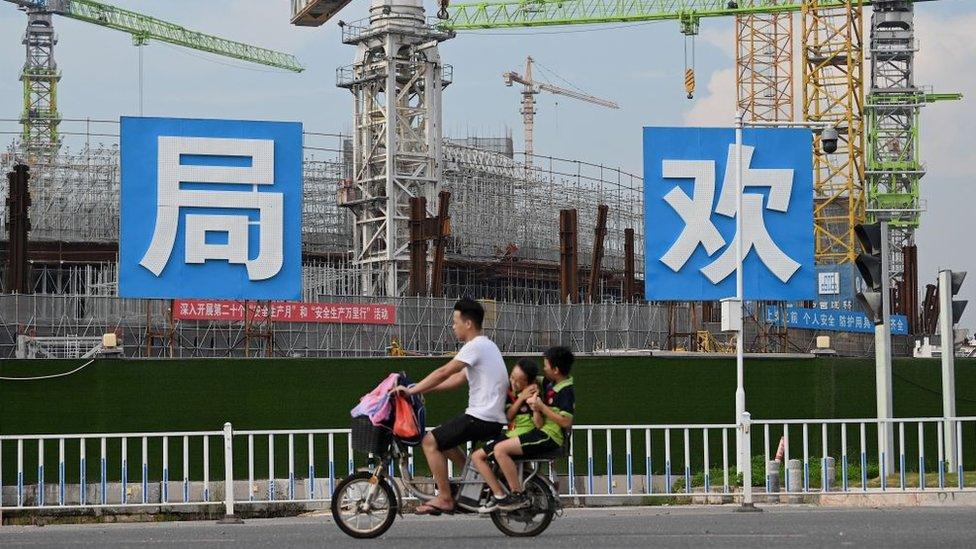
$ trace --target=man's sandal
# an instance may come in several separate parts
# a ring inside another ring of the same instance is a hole
[[[446,514],[450,515],[454,514],[454,507],[446,508],[439,507],[428,502],[419,506],[415,509],[415,514],[420,515],[438,516],[442,514]]]

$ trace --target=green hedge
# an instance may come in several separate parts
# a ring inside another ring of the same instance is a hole
[[[416,380],[446,359],[412,358],[408,359],[102,360],[71,376],[41,381],[0,381],[0,434],[15,434],[219,429],[228,420],[240,429],[346,427],[350,408],[390,371],[406,370]],[[577,422],[590,424],[727,422],[733,420],[734,360],[671,358],[579,358],[575,371],[578,403]],[[746,360],[747,405],[754,418],[813,418],[870,417],[874,415],[874,361],[824,358],[813,360]],[[893,382],[895,415],[905,417],[941,415],[941,380],[938,360],[895,360]],[[958,415],[976,415],[976,360],[958,360],[956,378]],[[76,361],[0,361],[0,376],[34,376],[67,371],[80,364]],[[465,406],[466,390],[433,394],[428,399],[429,421],[436,423],[456,413]]]
[[[446,360],[442,358],[408,358],[400,359],[102,360],[71,376],[41,381],[0,381],[0,434],[78,433],[195,430],[219,430],[227,420],[237,429],[271,429],[347,427],[350,408],[390,371],[406,370],[416,380]],[[578,424],[732,423],[735,378],[734,360],[675,358],[579,358],[575,370]],[[754,418],[856,418],[874,416],[874,361],[822,358],[813,360],[748,359],[746,366],[747,405]],[[895,360],[893,382],[895,415],[903,417],[941,416],[940,367],[937,360]],[[957,365],[957,414],[976,415],[976,360],[958,360]],[[78,361],[0,361],[0,376],[34,376],[68,371],[82,363]],[[428,397],[429,422],[435,424],[464,409],[466,390],[433,394]],[[679,477],[683,461],[682,431],[671,432],[673,473]],[[605,435],[594,436],[594,473],[606,471]],[[613,434],[615,472],[625,472],[623,433]],[[643,435],[634,433],[634,473],[644,473]],[[172,478],[180,478],[180,440],[171,440]],[[3,446],[4,478],[9,480],[15,460],[13,444]],[[713,430],[709,444],[713,467],[721,461],[720,432]],[[664,466],[663,445],[659,439],[652,449],[653,471],[660,474]],[[276,463],[283,476],[286,470],[286,439],[276,439]],[[690,445],[693,469],[702,462],[700,434],[693,434]],[[585,438],[577,437],[577,474],[585,473]],[[306,443],[296,440],[296,470],[304,470]],[[791,458],[802,452],[800,430],[791,430]],[[158,442],[150,443],[150,469],[155,472],[161,453]],[[258,471],[267,471],[262,457],[267,440],[257,440]],[[57,463],[57,443],[45,446],[45,462]],[[820,433],[810,431],[811,455],[819,455]],[[129,440],[130,463],[139,459],[139,440]],[[212,463],[220,463],[220,442],[212,440]],[[244,454],[235,452],[238,474],[247,469]],[[110,481],[118,478],[118,464],[113,456],[109,465]],[[831,452],[837,454],[838,429],[831,428]],[[757,454],[761,451],[762,433],[756,429],[753,441]],[[36,456],[36,445],[27,444],[25,455]],[[75,477],[77,465],[69,461],[68,478]],[[67,455],[77,455],[76,442],[69,442]],[[32,482],[36,473],[28,468],[24,482]],[[89,456],[97,456],[97,445],[88,447]],[[926,435],[928,445],[934,445],[935,433]],[[344,447],[336,455],[340,465],[344,460]],[[131,470],[129,479],[135,482],[137,469]],[[118,456],[118,449],[110,448],[109,455]],[[190,450],[194,459],[201,449]]]

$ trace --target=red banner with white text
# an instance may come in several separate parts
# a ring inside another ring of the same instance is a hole
[[[233,321],[245,321],[245,309],[249,320],[300,323],[328,323],[390,325],[396,322],[396,305],[380,304],[318,303],[298,302],[255,302],[175,299],[172,306],[173,320]]]

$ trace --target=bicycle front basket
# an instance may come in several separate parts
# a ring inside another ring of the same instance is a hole
[[[387,451],[392,441],[392,431],[388,428],[384,426],[374,426],[367,416],[360,416],[352,419],[351,432],[352,442],[352,446],[354,450],[366,453],[381,454]]]

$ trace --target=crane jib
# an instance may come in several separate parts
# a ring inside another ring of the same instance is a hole
[[[186,29],[182,26],[153,17],[107,4],[90,0],[4,0],[30,11],[40,10],[128,33],[142,40],[154,40],[230,58],[301,73],[305,69],[293,55]]]
[[[803,7],[805,0],[741,0],[730,9],[728,0],[645,0],[637,2],[619,2],[615,0],[510,0],[498,2],[480,2],[451,4],[447,9],[450,18],[440,26],[453,30],[469,30],[593,24],[603,24],[674,20],[696,20],[704,18],[769,13],[799,12]],[[847,6],[847,0],[820,0],[817,7],[824,9]],[[862,0],[861,6],[873,5],[873,0]],[[915,3],[937,1],[933,0],[914,0]]]

